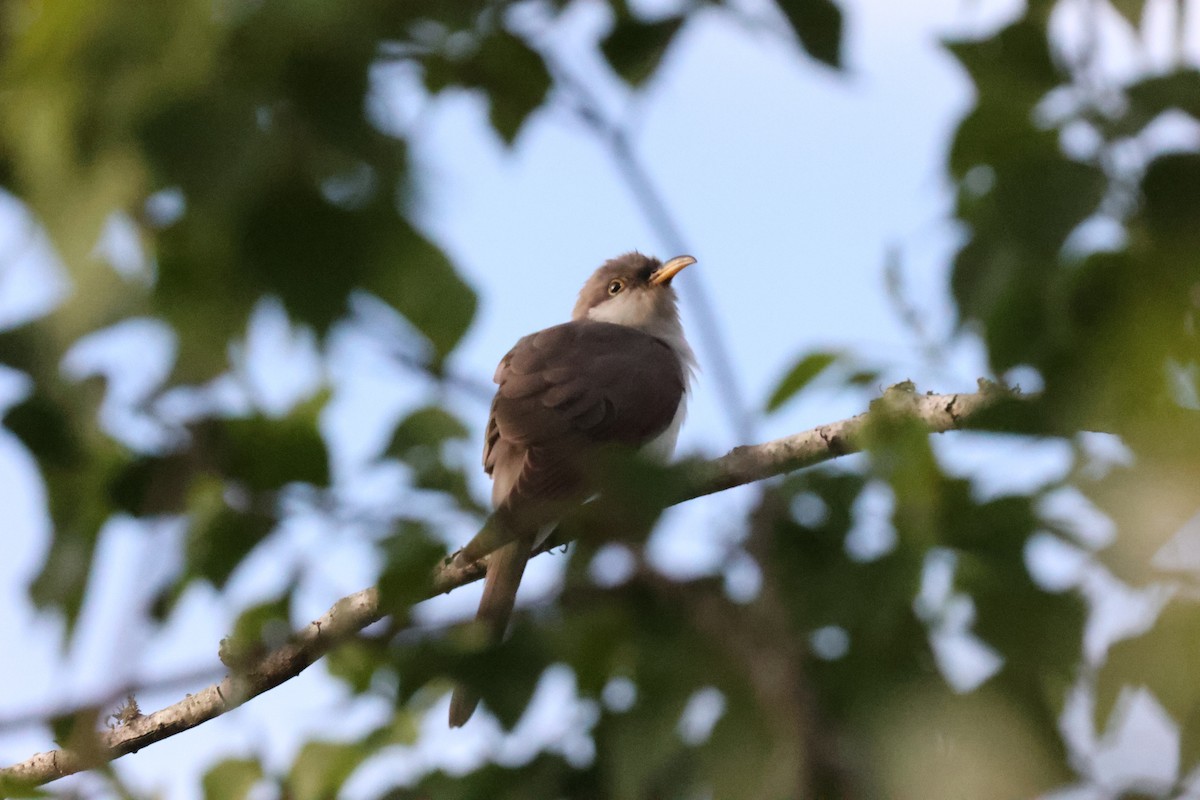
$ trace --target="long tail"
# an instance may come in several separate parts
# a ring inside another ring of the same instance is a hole
[[[512,612],[517,591],[533,546],[533,536],[522,536],[493,552],[489,559],[483,594],[475,619],[485,625],[491,642],[499,642],[504,636]],[[479,694],[459,684],[454,690],[449,711],[449,724],[453,727],[461,727],[472,716],[479,702]]]

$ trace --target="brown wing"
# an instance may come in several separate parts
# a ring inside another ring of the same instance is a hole
[[[666,429],[674,418],[685,388],[682,364],[667,344],[654,337],[626,326],[590,321],[575,321],[544,330],[521,339],[499,364],[494,380],[500,386],[494,399],[485,439],[484,468],[493,478],[493,505],[512,508],[528,502],[580,501],[589,493],[583,472],[588,452],[603,444],[642,445]]]

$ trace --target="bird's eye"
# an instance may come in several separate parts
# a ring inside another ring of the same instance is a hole
[[[620,279],[611,281],[608,287],[608,291],[610,295],[617,295],[624,287],[624,283]]]

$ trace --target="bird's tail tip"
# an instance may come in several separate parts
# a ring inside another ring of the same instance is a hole
[[[460,728],[471,718],[479,703],[479,697],[459,686],[453,691],[449,713],[449,725],[453,728]]]

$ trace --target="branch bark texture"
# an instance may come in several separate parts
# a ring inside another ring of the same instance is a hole
[[[19,763],[0,770],[0,791],[36,786],[98,766],[206,722],[295,677],[335,646],[382,617],[378,589],[371,587],[338,600],[325,614],[294,633],[286,644],[259,657],[220,681],[153,713],[122,720],[117,727],[96,733],[93,741],[80,746],[39,753]],[[995,388],[967,394],[919,395],[907,383],[890,389],[864,414],[761,444],[737,447],[722,457],[698,464],[685,490],[671,502],[677,503],[818,464],[862,449],[862,435],[871,413],[904,414],[923,423],[932,434],[964,427],[973,415],[1008,392]],[[428,597],[443,594],[481,578],[485,574],[488,547],[478,548],[474,540],[465,550],[473,550],[471,559],[462,559],[463,551],[442,561],[434,570]]]

